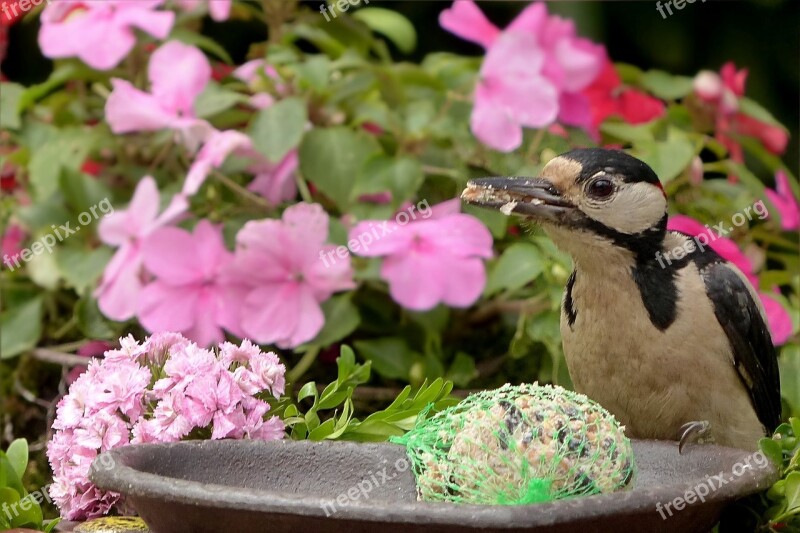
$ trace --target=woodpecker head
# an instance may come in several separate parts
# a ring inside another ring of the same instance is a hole
[[[594,254],[603,249],[625,249],[635,256],[654,253],[663,240],[666,231],[667,203],[663,189],[656,175],[647,164],[621,151],[595,148],[574,150],[550,160],[537,178],[494,177],[471,180],[461,197],[470,204],[498,209],[507,214],[515,213],[541,223],[557,244],[576,257],[585,251]]]

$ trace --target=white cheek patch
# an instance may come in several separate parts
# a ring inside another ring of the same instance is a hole
[[[614,198],[607,202],[585,202],[581,207],[582,211],[595,220],[617,231],[627,234],[633,234],[641,232],[654,226],[659,222],[666,212],[667,204],[661,189],[652,184],[644,182],[630,184],[622,183]]]

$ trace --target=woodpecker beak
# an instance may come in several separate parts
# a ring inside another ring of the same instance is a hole
[[[497,209],[507,215],[514,213],[521,215],[554,222],[562,222],[568,214],[573,213],[576,209],[575,205],[563,198],[556,188],[548,179],[541,178],[488,177],[468,181],[467,187],[462,193],[461,198],[468,203],[484,207]]]

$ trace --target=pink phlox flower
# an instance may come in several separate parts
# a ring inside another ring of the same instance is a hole
[[[292,348],[312,339],[322,329],[324,318],[320,304],[338,291],[355,288],[349,258],[326,265],[322,259],[325,253],[333,252],[335,246],[326,244],[328,233],[328,216],[320,205],[300,203],[285,209],[281,220],[250,221],[238,232],[236,256],[230,276],[247,280],[248,289],[241,307],[241,326],[245,335],[262,344],[275,344],[282,348]]]
[[[154,178],[147,176],[138,183],[127,209],[116,211],[107,215],[101,221],[98,228],[99,239],[109,245],[118,247],[117,251],[106,266],[99,286],[95,292],[100,310],[108,317],[114,320],[123,321],[133,317],[142,287],[142,261],[141,248],[143,239],[157,228],[174,222],[188,210],[188,203],[184,196],[176,195],[164,212],[159,215],[159,194]]]
[[[396,221],[362,221],[349,231],[348,238],[357,240],[360,236],[376,232],[376,228],[381,227],[380,237],[367,248],[356,252],[365,257],[385,257],[381,270],[381,277],[388,282],[392,298],[402,306],[414,310],[429,310],[441,302],[454,307],[469,307],[479,298],[486,282],[485,268],[482,259],[492,257],[492,238],[487,228],[476,218],[459,212],[459,200],[455,199],[432,207],[433,214],[427,219],[420,218],[407,224],[401,224]]]
[[[41,16],[42,25],[38,37],[40,48],[45,56],[54,59],[76,56],[93,69],[106,70],[116,67],[131,51],[138,40],[133,30],[141,30],[158,39],[165,39],[172,28],[175,16],[172,12],[155,10],[163,4],[163,0],[49,0]]]

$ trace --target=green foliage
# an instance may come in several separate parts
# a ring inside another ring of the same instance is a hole
[[[384,441],[391,436],[401,435],[413,427],[418,415],[432,405],[438,411],[456,402],[449,395],[453,384],[440,378],[429,383],[425,381],[412,396],[411,386],[406,386],[389,406],[368,416],[362,420],[354,417],[353,392],[357,386],[367,382],[370,376],[371,362],[356,364],[354,352],[348,346],[342,346],[340,355],[337,359],[338,378],[319,391],[315,382],[308,382],[297,391],[296,402],[289,397],[284,399],[275,407],[289,429],[292,439],[327,440],[347,440],[363,442]],[[313,402],[311,407],[302,412],[302,403]]]
[[[45,525],[40,505],[43,498],[42,493],[30,494],[25,489],[22,483],[22,479],[28,466],[28,445],[25,439],[17,439],[11,443],[5,452],[0,451],[0,509],[0,530],[15,528],[29,528],[50,533],[60,520],[49,521]]]

